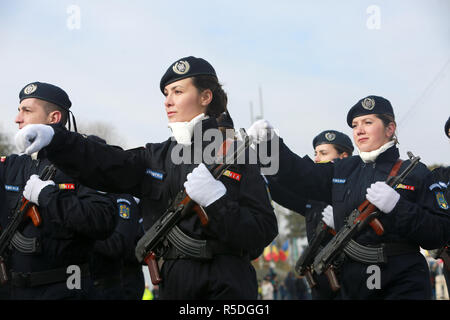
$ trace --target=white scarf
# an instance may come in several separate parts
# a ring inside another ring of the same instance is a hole
[[[192,137],[195,125],[202,120],[207,118],[203,112],[188,122],[172,122],[167,125],[171,129],[173,137],[174,137],[178,144],[180,144],[188,146],[192,144]]]
[[[368,152],[363,152],[358,149],[359,155],[363,161],[364,163],[368,163],[375,162],[375,161],[379,155],[394,145],[395,145],[395,141],[393,140],[394,141],[390,141],[380,147],[379,149]]]

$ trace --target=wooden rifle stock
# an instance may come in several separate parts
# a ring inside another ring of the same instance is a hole
[[[158,285],[161,281],[162,279],[160,275],[159,268],[156,256],[154,252],[150,252],[150,253],[144,260],[145,262],[148,266],[149,271],[151,280],[153,285]]]

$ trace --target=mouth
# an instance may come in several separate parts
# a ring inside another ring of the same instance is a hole
[[[366,137],[364,138],[362,138],[358,139],[358,143],[364,143],[368,141],[368,138]]]
[[[167,115],[169,118],[175,115],[177,113],[174,111],[170,111],[166,113],[168,114]]]

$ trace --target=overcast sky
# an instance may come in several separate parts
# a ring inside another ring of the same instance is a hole
[[[260,113],[259,87],[262,91],[264,115],[280,132],[286,143],[298,154],[312,156],[312,138],[325,129],[335,129],[351,135],[346,119],[347,112],[359,99],[371,94],[383,96],[391,101],[399,124],[398,133],[402,158],[406,158],[406,150],[419,155],[425,164],[440,163],[450,165],[450,142],[444,135],[444,125],[450,114],[450,0],[411,1],[223,1],[86,1],[22,1],[0,1],[0,130],[12,136],[18,130],[14,120],[17,111],[19,90],[27,83],[37,81],[53,83],[65,89],[72,100],[72,110],[78,122],[103,121],[112,125],[124,140],[124,147],[130,148],[164,140],[170,135],[159,85],[160,78],[173,61],[189,55],[205,58],[213,65],[229,97],[229,109],[236,126],[246,128],[251,124],[250,107],[252,102],[255,116]]]

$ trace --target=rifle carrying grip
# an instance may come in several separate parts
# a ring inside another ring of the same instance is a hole
[[[160,275],[158,263],[156,259],[156,256],[154,252],[150,252],[150,253],[144,260],[145,262],[148,266],[151,280],[153,285],[158,285],[162,280],[162,279]]]

